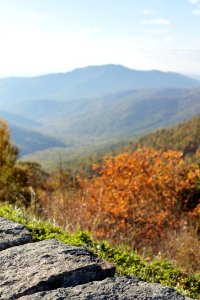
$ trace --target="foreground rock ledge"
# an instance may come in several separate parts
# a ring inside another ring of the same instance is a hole
[[[22,297],[20,300],[51,300],[78,299],[76,300],[85,299],[96,299],[101,300],[105,299],[112,300],[116,299],[125,300],[131,299],[144,300],[175,300],[183,300],[186,298],[174,290],[168,287],[164,287],[159,284],[147,283],[139,280],[135,278],[127,277],[119,277],[117,278],[108,278],[102,281],[98,282],[92,282],[87,284],[81,285],[76,286],[71,288],[59,289],[46,292],[41,292],[34,295]]]
[[[115,267],[109,263],[103,261],[90,251],[84,248],[79,248],[64,244],[54,240],[47,240],[35,243],[31,243],[32,238],[31,234],[22,225],[0,218],[0,299],[5,300],[17,299],[26,300],[31,300],[42,299],[47,300],[82,299],[119,299],[158,300],[182,300],[187,299],[173,289],[156,284],[148,283],[132,277],[114,277]]]
[[[11,248],[0,252],[0,299],[16,299],[21,296],[35,293],[39,291],[44,291],[64,287],[74,286],[96,280],[101,280],[114,275],[116,269],[112,265],[99,259],[98,257],[88,250],[84,248],[78,248],[63,244],[55,240],[45,240],[45,241],[33,243]]]
[[[7,219],[0,218],[0,251],[1,251],[10,247],[11,247],[24,244],[29,243],[32,241],[32,236],[31,234],[23,225],[6,220]]]

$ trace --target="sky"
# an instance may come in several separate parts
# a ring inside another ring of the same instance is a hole
[[[0,77],[17,76],[32,76],[49,73],[65,72],[91,65],[114,64],[120,64],[135,70],[151,70],[156,69],[164,71],[173,71],[187,74],[200,75],[200,0],[0,0]]]

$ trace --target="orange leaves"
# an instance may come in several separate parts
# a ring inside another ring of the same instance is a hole
[[[187,176],[187,178],[188,180],[193,182],[195,179],[200,179],[200,169],[196,169],[194,170],[190,170]]]
[[[200,201],[199,199],[199,204],[197,206],[194,210],[192,214],[195,216],[200,217]]]
[[[131,233],[129,238],[135,237],[137,231],[138,237],[159,236],[165,226],[173,226],[176,222],[176,214],[179,208],[179,195],[182,190],[193,187],[196,177],[200,178],[200,171],[196,166],[186,164],[182,158],[182,153],[171,151],[164,152],[146,148],[141,148],[131,154],[125,153],[121,154],[115,157],[107,158],[98,166],[94,166],[94,170],[98,172],[98,176],[94,176],[92,180],[84,183],[85,191],[84,197],[87,201],[88,210],[86,213],[91,219],[95,214],[96,228],[99,236],[106,237],[115,236],[121,227],[125,231]]]

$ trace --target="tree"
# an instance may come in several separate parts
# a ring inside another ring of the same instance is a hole
[[[41,168],[40,164],[29,162],[21,162],[17,161],[18,155],[18,151],[17,147],[13,144],[10,138],[10,134],[8,125],[6,121],[0,119],[0,200],[3,201],[14,202],[18,202],[22,203],[26,205],[30,205],[34,194],[34,202],[35,200],[35,190],[40,188],[44,188],[44,180],[47,175]]]
[[[10,134],[7,122],[3,120],[0,120],[0,165],[1,173],[5,170],[11,169],[14,165],[18,156],[18,150],[16,146],[11,142],[10,138]]]
[[[10,134],[7,122],[3,120],[0,120],[0,195],[1,199],[5,196],[6,190],[10,188],[9,187],[11,183],[11,179],[13,174],[14,168],[18,155],[18,150],[16,146],[11,142],[10,138]]]
[[[114,157],[104,159],[102,164],[94,167],[97,174],[90,182],[86,180],[82,182],[84,203],[86,210],[85,217],[93,222],[93,228],[88,228],[96,231],[98,237],[109,238],[115,241],[119,241],[120,237],[123,236],[123,240],[132,241],[140,245],[157,240],[162,236],[165,228],[170,227],[175,227],[178,223],[182,208],[181,204],[188,199],[180,199],[183,190],[193,188],[196,177],[199,178],[198,167],[194,165],[190,165],[184,162],[180,152],[169,151],[164,152],[146,148],[141,148],[131,154],[124,153]]]

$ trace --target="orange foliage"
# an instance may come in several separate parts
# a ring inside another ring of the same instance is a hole
[[[97,237],[110,238],[114,241],[119,241],[121,236],[126,237],[127,242],[133,241],[141,244],[142,240],[152,240],[159,239],[162,235],[165,228],[174,227],[178,224],[181,211],[181,206],[180,195],[182,190],[193,188],[196,178],[200,177],[198,166],[186,164],[182,158],[182,153],[171,151],[164,152],[146,148],[141,148],[131,154],[125,153],[121,154],[113,158],[105,158],[101,165],[95,165],[94,170],[97,175],[91,180],[82,180],[83,194],[83,200],[85,211],[84,218],[90,221],[89,229],[95,231]]]

